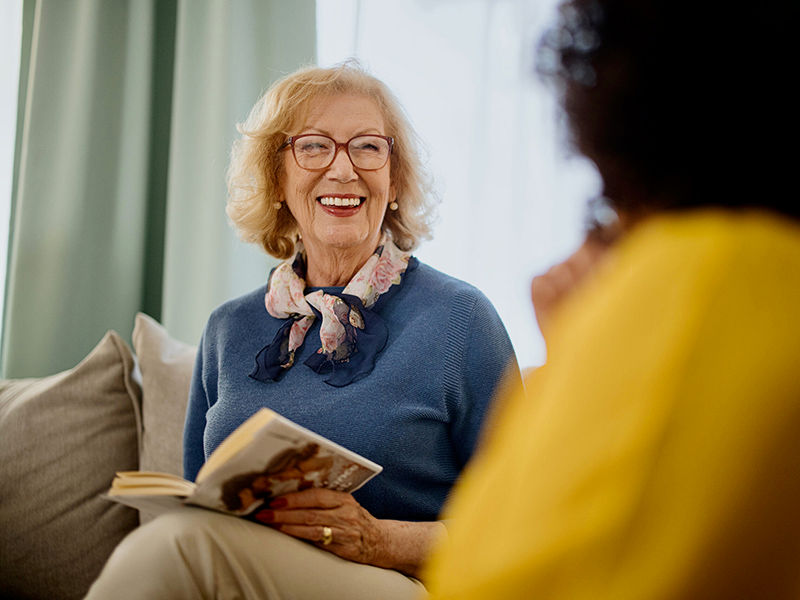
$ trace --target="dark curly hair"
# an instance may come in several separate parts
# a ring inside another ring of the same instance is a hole
[[[789,179],[793,174],[786,145],[791,146],[790,122],[794,122],[795,94],[789,91],[797,71],[791,61],[796,53],[794,36],[796,3],[771,0],[741,4],[677,0],[568,0],[561,5],[558,24],[544,35],[538,48],[537,70],[556,85],[576,149],[596,163],[604,182],[604,194],[615,209],[633,215],[659,210],[715,205],[730,207],[765,207],[793,217],[800,217],[797,198]]]

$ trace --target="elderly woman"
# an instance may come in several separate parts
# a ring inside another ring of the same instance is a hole
[[[433,558],[426,582],[435,600],[546,598],[550,600],[788,598],[800,597],[800,376],[800,215],[793,153],[779,151],[797,106],[786,74],[795,71],[795,6],[768,0],[749,10],[724,10],[719,4],[666,0],[570,0],[563,5],[557,29],[545,38],[545,54],[560,89],[578,149],[597,164],[608,199],[620,215],[621,237],[606,254],[593,239],[532,290],[538,308],[555,308],[550,319],[540,319],[548,337],[548,363],[530,377],[529,385],[504,402],[494,427],[447,506],[453,524],[448,542]],[[748,81],[731,93],[731,82]]]
[[[209,453],[242,421],[265,406],[383,465],[385,471],[353,495],[317,488],[280,496],[255,515],[259,523],[193,508],[166,515],[133,533],[116,551],[90,593],[90,597],[412,598],[423,589],[415,575],[434,539],[444,534],[445,526],[436,520],[446,496],[472,454],[490,400],[505,371],[519,378],[509,338],[493,307],[477,289],[420,263],[410,252],[429,231],[429,200],[412,130],[396,100],[383,84],[350,63],[332,69],[306,68],[279,80],[257,103],[241,130],[230,167],[228,213],[244,238],[285,261],[273,270],[266,285],[217,309],[208,320],[198,352],[185,427],[185,476],[193,479]]]

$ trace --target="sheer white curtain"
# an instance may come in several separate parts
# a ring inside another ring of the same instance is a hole
[[[19,75],[20,44],[22,25],[22,0],[6,0],[0,3],[0,338],[2,334],[2,317],[4,301],[4,287],[7,264],[7,255],[11,202],[13,162],[17,113],[17,95]]]
[[[555,16],[556,0],[412,0],[390,3],[377,0],[317,0],[318,64],[328,65],[353,56],[394,89],[429,151],[429,162],[441,201],[434,239],[421,247],[416,255],[432,266],[476,285],[492,300],[510,332],[521,366],[541,364],[545,357],[544,345],[537,328],[529,300],[530,279],[571,252],[582,240],[585,201],[599,191],[599,180],[591,164],[571,155],[566,146],[553,95],[537,78],[534,71],[536,42]]]

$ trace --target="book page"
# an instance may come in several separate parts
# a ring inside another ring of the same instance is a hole
[[[213,471],[244,447],[250,443],[257,432],[277,415],[273,410],[262,408],[246,420],[229,435],[211,454],[208,459],[201,467],[196,477],[197,482],[202,481],[209,473]]]
[[[195,484],[172,474],[153,472],[126,471],[117,473],[108,492],[108,496],[129,495],[168,495],[189,496],[195,491]]]
[[[380,466],[274,413],[274,417],[253,435],[251,443],[240,449],[223,464],[206,473],[202,481],[198,478],[197,490],[187,501],[234,514],[248,514],[272,497],[313,487],[322,487],[348,492],[354,491],[381,470]]]

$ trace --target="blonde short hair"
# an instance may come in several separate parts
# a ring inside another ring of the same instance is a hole
[[[398,210],[386,212],[382,227],[390,232],[395,243],[403,250],[412,250],[424,239],[430,238],[434,204],[430,179],[419,156],[418,139],[400,104],[385,84],[369,74],[353,60],[329,68],[305,67],[277,81],[256,103],[245,122],[237,126],[241,136],[234,144],[228,174],[228,194],[227,213],[243,240],[261,245],[267,253],[277,258],[288,258],[293,254],[298,235],[297,223],[287,209],[276,209],[275,203],[284,200],[280,184],[280,177],[288,152],[278,152],[289,136],[297,134],[294,129],[302,124],[312,101],[320,97],[339,94],[365,95],[375,100],[382,114],[387,129],[384,133],[395,139],[394,149],[390,159],[390,178],[396,189]]]

